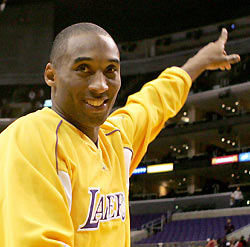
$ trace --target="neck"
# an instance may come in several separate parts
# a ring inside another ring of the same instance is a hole
[[[87,128],[83,128],[76,126],[74,127],[76,127],[80,130],[92,140],[97,147],[98,140],[99,128],[100,127],[89,128],[85,129]]]
[[[52,106],[52,110],[53,110],[64,119],[68,122],[74,126],[91,139],[94,143],[97,146],[99,130],[101,128],[98,126],[94,127],[84,126],[77,122],[76,122],[72,119],[68,117],[64,116],[65,115],[59,112],[56,108]]]
[[[72,122],[68,121],[83,133],[90,138],[97,147],[98,145],[98,140],[99,128],[101,127],[97,126],[99,127],[88,127],[82,126],[76,123],[76,124]]]

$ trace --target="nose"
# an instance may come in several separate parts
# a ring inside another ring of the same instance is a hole
[[[102,93],[103,93],[108,90],[108,86],[105,76],[102,72],[96,72],[96,74],[92,77],[90,82],[89,85],[89,90],[95,93],[101,94]]]

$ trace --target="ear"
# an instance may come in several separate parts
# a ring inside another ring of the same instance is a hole
[[[46,66],[44,73],[44,78],[47,85],[51,87],[55,87],[55,71],[51,63],[48,63]]]

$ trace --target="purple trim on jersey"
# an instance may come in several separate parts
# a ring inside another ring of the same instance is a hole
[[[70,122],[60,114],[54,110],[50,108],[48,108],[54,112],[67,122],[71,125],[78,129],[77,127]]]
[[[107,136],[112,134],[117,131],[121,131],[119,129],[115,129],[117,130],[114,130],[104,135],[106,135]]]
[[[59,128],[61,125],[63,121],[64,120],[61,120],[58,125],[56,131],[56,139],[55,150],[56,164],[56,168],[58,174],[58,157],[57,153],[58,147],[58,134]]]
[[[55,110],[51,109],[53,111],[58,115],[64,120],[72,126],[81,132],[86,136],[89,138],[85,133],[78,128],[73,124],[70,122],[57,112]],[[98,138],[96,143],[94,143],[98,149]]]

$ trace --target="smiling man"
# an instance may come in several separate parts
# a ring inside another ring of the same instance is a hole
[[[79,23],[64,29],[56,38],[52,48],[50,60],[45,69],[45,81],[51,87],[52,109],[46,108],[18,119],[0,135],[0,206],[0,245],[4,247],[26,246],[69,247],[130,247],[129,205],[128,201],[129,185],[129,176],[137,166],[145,153],[149,144],[161,130],[168,118],[175,116],[184,104],[193,80],[206,69],[231,69],[231,64],[240,61],[239,55],[226,55],[224,48],[228,34],[224,28],[220,37],[216,42],[208,44],[184,64],[182,68],[174,67],[165,70],[154,80],[145,84],[139,92],[129,97],[126,105],[109,115],[121,85],[119,51],[114,41],[106,31],[92,23]]]
[[[89,25],[74,25],[73,34],[71,28],[65,29],[55,40],[51,55],[51,62],[47,65],[45,73],[45,79],[48,85],[52,87],[52,98],[53,104],[52,109],[64,118],[73,124],[93,141],[96,143],[100,125],[105,121],[109,114],[114,103],[121,84],[120,73],[120,60],[119,51],[115,43],[108,33],[102,29]]]

